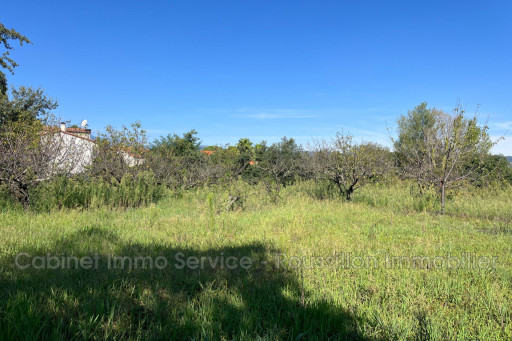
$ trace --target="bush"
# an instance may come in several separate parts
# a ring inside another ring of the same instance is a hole
[[[20,206],[16,204],[13,200],[9,193],[8,189],[6,185],[0,185],[0,212],[2,212],[12,210]]]
[[[161,199],[164,193],[164,188],[157,185],[154,175],[150,172],[142,172],[135,175],[125,173],[119,182],[113,178],[109,181],[98,178],[72,177],[74,178],[62,177],[58,177],[51,181],[42,184],[36,188],[33,194],[33,209],[37,211],[46,211],[67,208],[73,209],[80,208],[96,208],[100,207],[121,208],[125,208],[145,206]]]

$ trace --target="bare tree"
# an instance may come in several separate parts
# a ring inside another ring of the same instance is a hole
[[[257,167],[266,175],[276,183],[285,187],[295,181],[297,177],[302,176],[304,167],[303,158],[304,151],[303,151],[301,146],[297,145],[294,139],[283,137],[280,142],[275,143],[268,147],[263,143],[259,145],[261,150],[257,155],[260,160],[258,160]]]
[[[377,180],[389,172],[392,166],[391,155],[388,149],[375,143],[364,143],[358,144],[353,141],[353,136],[341,132],[329,141],[324,140],[316,141],[313,149],[313,153],[311,159],[312,172],[316,178],[327,180],[335,184],[342,196],[347,200],[351,200],[353,192],[373,181]]]
[[[45,119],[47,120],[21,120],[14,122],[6,122],[0,126],[0,182],[6,184],[12,197],[23,205],[26,210],[30,205],[30,190],[39,183],[50,179],[54,176],[61,174],[68,175],[72,173],[78,159],[74,156],[76,151],[75,138],[68,139],[66,135],[61,133],[60,128],[55,124],[55,120]]]
[[[130,127],[123,126],[120,130],[116,129],[111,126],[107,126],[105,133],[100,133],[95,141],[95,145],[92,158],[92,164],[90,168],[92,175],[101,177],[109,182],[112,178],[119,182],[126,173],[133,174],[137,173],[141,168],[145,168],[145,159],[148,149],[147,139],[145,130],[142,130],[141,123],[132,123]]]
[[[292,184],[300,177],[304,174],[305,167],[304,158],[304,152],[301,146],[297,145],[293,138],[283,137],[280,142],[275,143],[268,147],[265,141],[255,146],[255,156],[256,160],[253,166],[257,171],[257,180],[263,183],[267,191],[274,201],[279,198],[279,193],[282,188]]]
[[[151,154],[149,165],[153,171],[158,182],[170,188],[190,189],[208,184],[214,184],[220,181],[226,176],[227,172],[225,165],[219,162],[213,155],[209,156],[198,152],[197,155],[175,155],[171,152],[164,154]]]

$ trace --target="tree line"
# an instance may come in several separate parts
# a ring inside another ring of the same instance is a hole
[[[261,184],[275,202],[279,199],[281,189],[300,181],[311,181],[332,186],[343,200],[350,200],[358,189],[368,184],[392,179],[413,180],[421,191],[434,190],[438,193],[442,212],[445,212],[446,192],[465,185],[485,186],[492,182],[512,184],[512,170],[505,157],[491,154],[490,150],[496,142],[490,139],[487,125],[479,123],[477,114],[469,115],[459,104],[450,114],[422,103],[397,119],[396,137],[391,138],[393,150],[373,142],[359,142],[349,133],[341,131],[331,138],[312,141],[305,149],[292,138],[283,137],[279,142],[270,144],[263,141],[256,144],[248,138],[241,138],[236,145],[201,147],[197,131],[192,130],[181,135],[171,134],[149,142],[139,122],[117,130],[109,125],[95,140],[90,163],[78,174],[73,171],[80,160],[76,156],[82,147],[72,145],[58,136],[58,121],[52,114],[58,103],[46,95],[43,90],[26,87],[8,90],[6,76],[0,70],[0,183],[13,201],[18,202],[28,209],[34,194],[52,188],[51,195],[60,198],[58,206],[88,206],[98,192],[91,188],[85,195],[84,189],[92,183],[105,189],[101,194],[102,201],[135,206],[157,200],[165,187],[175,191],[188,190],[202,186],[225,185],[240,180],[250,184]],[[8,42],[30,43],[29,39],[0,25],[0,39],[6,51],[0,59],[2,68],[12,72],[17,65],[7,54],[13,48]],[[66,204],[73,196],[55,187],[55,183],[68,184],[74,182],[75,197],[73,204]],[[234,192],[230,197],[229,208],[241,197]],[[133,198],[125,201],[124,195]]]

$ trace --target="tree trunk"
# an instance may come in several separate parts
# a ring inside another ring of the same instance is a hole
[[[21,203],[24,209],[27,210],[30,208],[30,199],[28,186],[20,184],[16,184],[11,187],[11,192],[13,196],[16,200],[17,202]]]
[[[445,212],[445,183],[443,180],[441,183],[441,214],[444,214]]]
[[[347,190],[345,192],[346,200],[349,201],[351,201],[352,197],[352,195],[354,191],[353,187],[352,186]]]

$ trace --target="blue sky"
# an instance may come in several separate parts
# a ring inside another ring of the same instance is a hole
[[[29,37],[34,44],[16,48],[11,55],[20,65],[9,79],[11,85],[40,86],[59,101],[58,116],[77,123],[86,118],[93,130],[101,130],[107,123],[116,126],[140,120],[151,138],[196,129],[204,144],[234,143],[242,137],[273,142],[283,136],[294,137],[304,145],[313,138],[328,137],[343,129],[362,139],[389,145],[387,128],[393,129],[398,116],[422,102],[449,111],[460,101],[471,114],[477,107],[482,121],[488,120],[492,136],[507,136],[496,148],[494,152],[512,155],[512,1],[255,1],[16,1],[2,3],[0,22]]]

